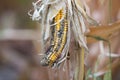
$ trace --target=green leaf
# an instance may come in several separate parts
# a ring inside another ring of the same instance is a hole
[[[112,80],[111,70],[109,70],[109,71],[105,73],[104,78],[103,80]]]
[[[89,80],[89,75],[91,75],[91,69],[89,69],[88,68],[87,73],[85,77],[85,80]]]

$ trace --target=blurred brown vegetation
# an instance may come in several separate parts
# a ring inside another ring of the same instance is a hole
[[[41,52],[40,49],[41,47],[39,43],[40,38],[39,35],[39,24],[31,20],[27,14],[27,13],[31,7],[32,0],[11,0],[13,1],[7,0],[4,0],[0,1],[0,80],[72,80],[73,76],[73,72],[74,69],[71,69],[71,67],[74,68],[76,62],[75,61],[77,60],[74,60],[77,55],[72,53],[71,49],[76,49],[73,44],[75,43],[71,41],[72,46],[70,48],[70,62],[68,59],[65,63],[65,66],[63,63],[62,66],[64,66],[64,71],[63,68],[53,69],[46,67],[42,67],[39,63],[39,57],[41,56],[37,55]],[[120,0],[112,0],[112,3],[110,7],[109,4],[109,0],[85,0],[87,9],[86,9],[88,14],[92,17],[98,22],[102,25],[106,25],[120,21]],[[87,68],[91,68],[94,71],[95,62],[100,54],[99,44],[98,40],[97,42],[93,42],[88,44],[88,45],[90,52],[87,56],[85,65],[86,63]],[[106,39],[110,40],[111,44],[112,53],[114,53],[120,55],[120,36],[119,38],[120,33],[118,28],[110,34],[111,36]],[[120,56],[119,57],[115,58],[117,57],[111,58],[113,59],[112,68],[112,72],[113,80],[120,80]],[[99,60],[101,60],[97,70],[100,71],[105,71],[107,68],[107,63],[108,57],[104,56]],[[72,66],[68,66],[69,64]],[[108,8],[112,7],[111,8],[111,9]],[[107,44],[108,43],[104,44],[107,45]]]

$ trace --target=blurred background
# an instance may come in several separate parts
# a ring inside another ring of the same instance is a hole
[[[62,74],[63,72],[58,71],[58,73],[50,73],[52,72],[56,72],[56,70],[52,71],[49,69],[45,67],[42,67],[39,63],[39,59],[40,47],[41,49],[39,42],[40,38],[39,31],[39,23],[36,22],[31,20],[27,13],[32,8],[32,4],[33,0],[1,0],[0,3],[0,80],[61,80],[61,78],[57,78],[55,74],[61,74],[61,76],[62,78],[64,74]],[[120,20],[120,4],[119,6],[120,0],[111,0],[111,2],[110,4],[109,2],[110,0],[84,0],[87,9],[86,10],[88,14],[101,24],[105,25],[109,23],[113,23]],[[86,63],[90,66],[88,67],[93,67],[93,62],[95,62],[97,57],[99,54],[99,48],[95,47],[98,46],[95,42],[94,44],[88,44],[90,51],[91,54],[90,55]],[[112,46],[112,51],[117,54],[120,54],[120,30],[119,30],[114,34],[113,38],[115,39],[111,39],[113,43],[111,44]],[[114,59],[115,62],[113,70],[113,80],[120,80],[120,62],[119,57],[118,57]],[[54,75],[54,78],[51,77],[50,74]],[[69,80],[71,79],[65,78],[63,79],[65,80]],[[69,73],[67,72],[66,72],[67,74]],[[101,65],[102,67],[102,62]]]

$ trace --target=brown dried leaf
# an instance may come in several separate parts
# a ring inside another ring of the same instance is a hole
[[[90,28],[90,32],[86,34],[86,36],[90,35],[100,37],[104,39],[107,39],[107,41],[110,35],[115,33],[116,32],[120,29],[120,21],[115,23],[114,23],[110,25],[106,25],[93,27]],[[87,37],[87,42],[89,43],[93,43],[97,41],[96,39],[95,41],[95,39],[91,37]]]

